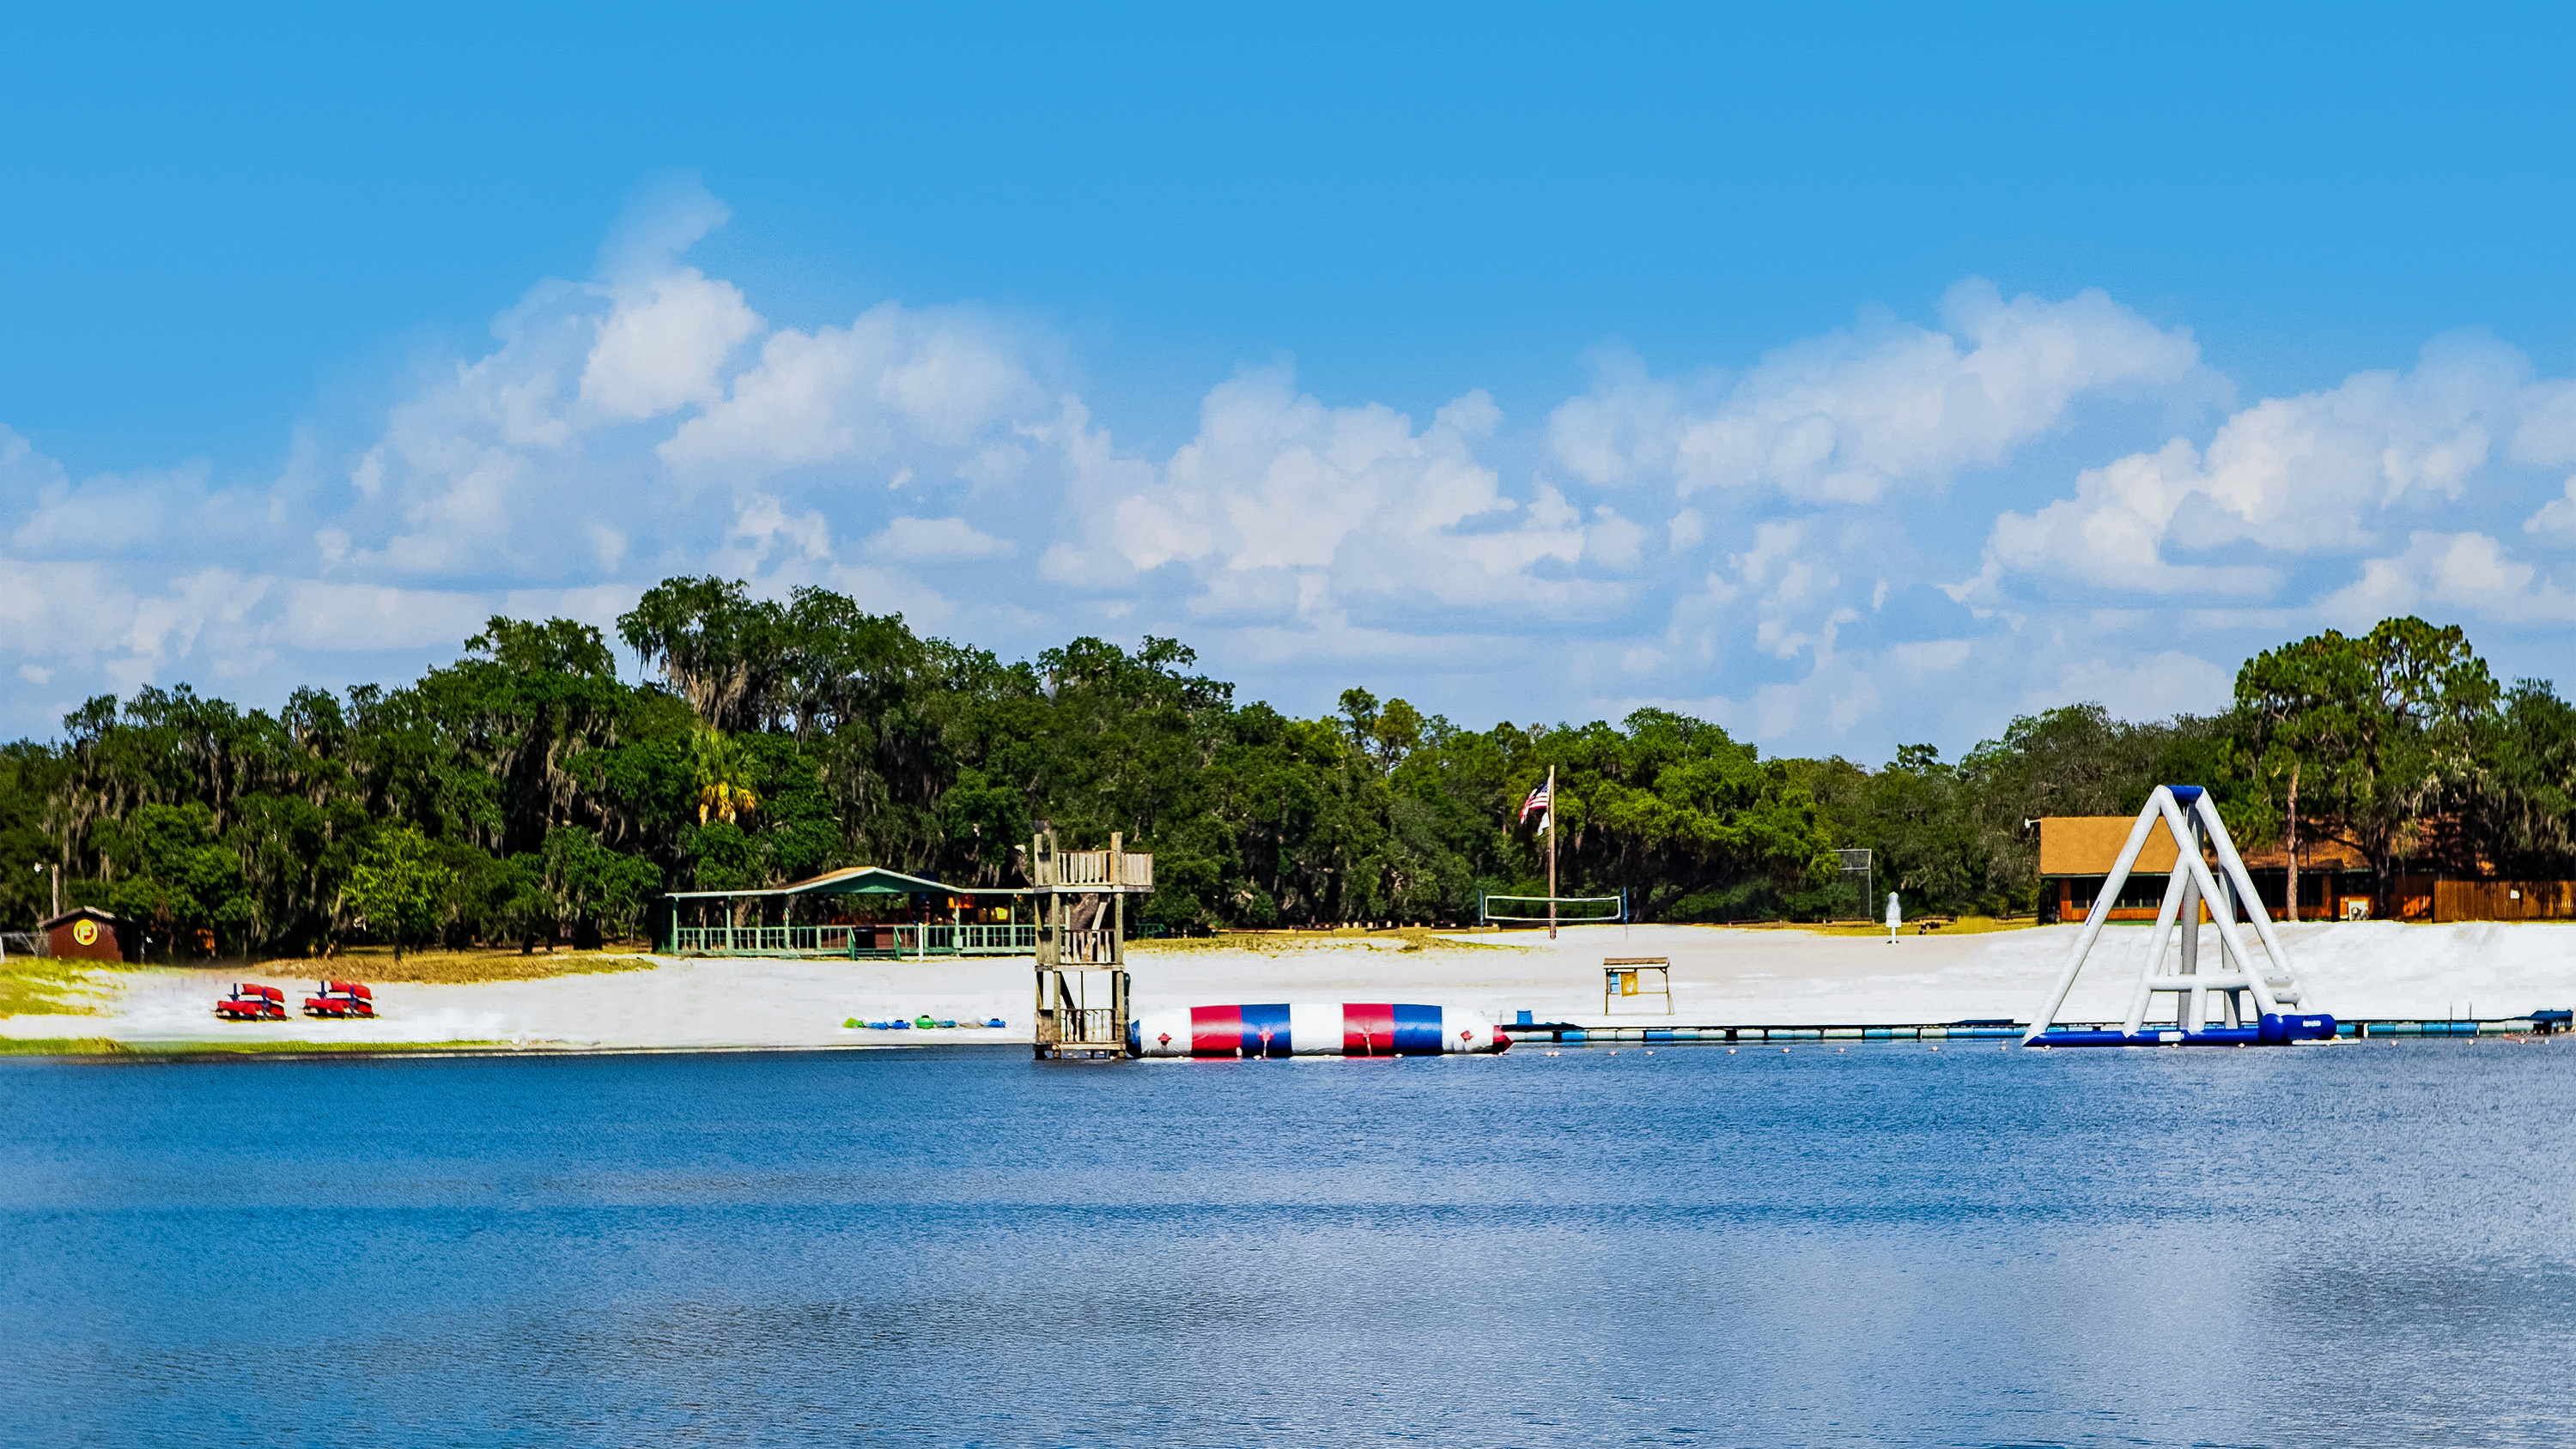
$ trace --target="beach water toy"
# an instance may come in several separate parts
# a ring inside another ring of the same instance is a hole
[[[988,1020],[985,1024],[991,1028],[1003,1028],[1006,1024],[1005,1020],[997,1017]]]
[[[1149,1013],[1129,1021],[1127,1051],[1134,1057],[1426,1056],[1453,1053],[1496,1053],[1508,1049],[1512,1040],[1480,1013],[1438,1004],[1366,1003],[1298,1003],[1207,1006]]]
[[[2078,1047],[2279,1045],[2336,1038],[2335,1018],[2312,1011],[2282,938],[2275,928],[2213,800],[2201,785],[2156,785],[2104,880],[2058,975],[2021,1038],[2022,1046]],[[2119,949],[2138,969],[2125,1019],[2115,1025],[2069,1028],[2056,1020],[2135,868],[2163,869],[2144,857],[2159,829],[2172,867],[2146,953]],[[2203,964],[2198,945],[2206,902],[2220,903],[2208,917],[2217,934],[2218,958]],[[2159,996],[2172,998],[2172,1022],[2150,1028],[2147,1019]],[[2240,906],[2254,937],[2250,942],[2237,928]]]
[[[926,1014],[915,1019],[912,1025],[920,1029],[931,1029],[940,1024]]]

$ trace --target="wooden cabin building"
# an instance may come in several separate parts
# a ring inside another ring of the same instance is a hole
[[[2576,882],[2508,880],[2405,872],[2393,877],[2391,899],[2379,902],[2367,860],[2340,842],[2321,841],[2303,845],[2299,854],[2299,921],[2381,918],[2422,922],[2576,920]],[[2089,912],[2135,821],[2131,816],[2048,817],[2040,820],[2040,916],[2043,921],[2081,921]],[[2154,921],[2177,850],[2168,829],[2158,822],[2109,916],[2112,921]],[[2245,863],[2268,915],[2286,920],[2287,852],[2277,849],[2244,852]]]
[[[2135,816],[2046,817],[2039,821],[2040,916],[2043,921],[2081,921],[2090,912],[2135,822]],[[2302,921],[2350,919],[2374,915],[2373,883],[2366,859],[2339,842],[2304,843],[2299,853],[2297,918]],[[2169,829],[2157,821],[2108,919],[2153,922],[2179,851]],[[2244,862],[2267,912],[2274,920],[2287,919],[2288,854],[2280,849],[2243,852]]]
[[[138,926],[101,909],[82,906],[42,922],[37,929],[45,939],[48,954],[54,958],[108,961],[139,961],[141,940]]]

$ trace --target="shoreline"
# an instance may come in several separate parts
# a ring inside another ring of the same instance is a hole
[[[1026,1051],[1026,1044],[992,1042],[870,1043],[716,1046],[514,1046],[467,1043],[297,1043],[277,1048],[197,1043],[117,1043],[107,1050],[87,1046],[98,1039],[0,1039],[0,1064],[12,1062],[125,1066],[485,1059],[496,1060],[571,1059],[640,1056],[810,1055],[948,1048],[990,1053]],[[1596,1033],[1589,1041],[1553,1042],[1542,1037],[1516,1043],[1510,1054],[1555,1056],[1561,1053],[1680,1050],[1859,1052],[1906,1050],[2014,1050],[2019,1041],[1971,1037],[1803,1039],[1784,1045],[1778,1040],[1731,1043],[1712,1038],[1671,1040],[1604,1037]],[[2370,1036],[2365,1042],[2349,1038],[2295,1045],[2336,1046],[2437,1043],[2558,1044],[2562,1037],[2522,1031]],[[1122,1057],[1061,1062],[1067,1069],[1110,1061],[1193,1062],[1201,1059],[1183,1056],[1135,1058]],[[1324,1055],[1277,1058],[1284,1062],[1389,1061],[1394,1058],[1348,1058]],[[2219,1048],[2140,1044],[2110,1049],[2199,1051]],[[25,1049],[62,1043],[82,1048],[57,1052]],[[1427,1059],[1470,1061],[1484,1057],[1452,1054]]]
[[[2063,926],[1897,937],[1835,929],[1648,925],[1568,927],[1552,945],[1537,933],[1313,935],[1136,943],[1129,962],[1138,1013],[1236,1001],[1429,1001],[1481,1012],[1508,1031],[1523,1009],[1538,1022],[1613,1027],[1738,1023],[1866,1025],[2028,1019],[2079,928]],[[0,1038],[67,1042],[97,1039],[152,1056],[363,1053],[531,1055],[626,1051],[888,1049],[1029,1043],[1034,981],[1028,956],[877,960],[651,956],[649,969],[569,972],[519,980],[381,984],[375,1019],[221,1022],[210,1011],[225,983],[252,979],[305,991],[312,981],[229,967],[101,969],[90,974],[92,1014],[29,1014],[0,1018]],[[2576,1004],[2576,923],[2424,925],[2336,921],[2281,927],[2317,1010],[2346,1018],[2499,1019]],[[2116,1019],[2148,938],[2144,928],[2112,934],[2096,952],[2060,1019]],[[1672,1012],[1603,1011],[1604,958],[1663,955],[1671,964]],[[923,1016],[964,1021],[1004,1020],[1005,1026],[874,1033],[842,1023]]]

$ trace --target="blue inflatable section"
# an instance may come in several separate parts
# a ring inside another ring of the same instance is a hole
[[[2171,1029],[2143,1031],[2133,1035],[2119,1031],[2053,1028],[2030,1044],[2043,1047],[2216,1046],[2278,1045],[2303,1040],[2332,1040],[2336,1034],[2335,1019],[2329,1015],[2286,1016],[2265,1013],[2256,1027],[2208,1027],[2189,1033]]]
[[[1248,1057],[1288,1058],[1292,1055],[1289,1003],[1245,1004],[1240,1007],[1242,1026],[1242,1054]]]
[[[1444,1050],[1442,1009],[1438,1005],[1393,1004],[1395,1052],[1399,1055],[1440,1055]]]

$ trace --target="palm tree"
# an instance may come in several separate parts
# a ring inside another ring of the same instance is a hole
[[[714,728],[702,725],[692,737],[690,749],[693,777],[698,793],[698,821],[703,825],[712,818],[731,824],[756,810],[759,802],[756,794],[744,781],[749,771],[740,746]]]

